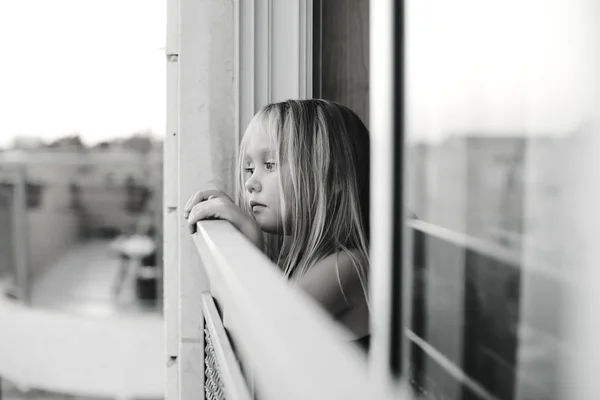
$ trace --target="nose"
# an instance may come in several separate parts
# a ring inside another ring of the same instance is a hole
[[[260,192],[262,188],[256,172],[255,173],[251,175],[247,181],[245,183],[246,190],[251,193],[254,192]]]

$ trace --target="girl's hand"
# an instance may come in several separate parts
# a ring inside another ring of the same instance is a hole
[[[229,196],[220,190],[210,189],[211,190],[200,191],[193,195],[186,204],[184,211],[184,216],[188,221],[189,230],[191,234],[196,233],[196,225],[198,221],[208,219],[220,219],[227,220],[259,248],[263,249],[263,238],[261,229],[253,218],[243,213],[241,209],[235,204]]]

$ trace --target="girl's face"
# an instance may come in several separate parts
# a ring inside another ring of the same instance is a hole
[[[245,198],[255,219],[262,230],[269,233],[282,233],[283,229],[280,196],[280,188],[279,177],[280,171],[275,150],[267,134],[262,130],[257,130],[248,133],[244,157],[243,167],[246,194]]]

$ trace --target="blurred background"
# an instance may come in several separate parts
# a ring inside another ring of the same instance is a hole
[[[116,392],[125,397],[162,398],[162,179],[162,139],[165,123],[165,64],[164,53],[166,9],[165,1],[115,0],[26,0],[0,3],[0,166],[0,374],[2,399],[45,399],[113,397]]]

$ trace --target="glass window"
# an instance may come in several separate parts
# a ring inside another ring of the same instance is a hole
[[[598,116],[598,77],[600,38],[597,20],[600,9],[596,2],[523,1],[495,2],[429,0],[406,2],[405,73],[407,204],[420,219],[407,223],[412,252],[406,271],[410,278],[410,323],[407,329],[409,378],[424,399],[493,399],[512,400],[568,398],[565,380],[574,355],[568,318],[577,311],[571,304],[582,284],[582,233],[577,222],[593,211],[592,202],[585,199],[586,188],[598,184],[588,180],[591,160],[600,156],[593,123]]]

